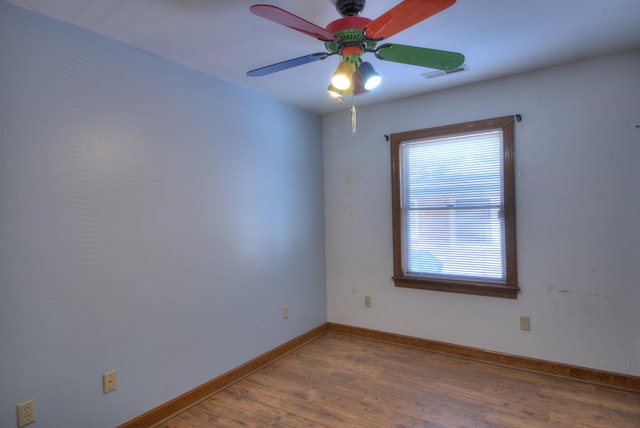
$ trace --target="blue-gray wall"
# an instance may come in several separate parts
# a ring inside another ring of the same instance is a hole
[[[38,427],[114,427],[326,321],[326,299],[321,118],[105,38],[0,2],[0,391],[0,427],[16,426],[15,404],[35,398]],[[118,390],[102,395],[102,373],[112,370],[118,370]],[[289,320],[281,320],[281,306],[289,306]]]

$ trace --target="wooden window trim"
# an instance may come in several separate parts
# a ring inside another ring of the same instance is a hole
[[[412,288],[515,299],[520,291],[518,286],[517,273],[515,194],[514,116],[504,116],[495,118],[391,134],[390,138],[391,152],[393,245],[393,258],[394,270],[393,279],[396,287]],[[448,135],[463,134],[478,131],[482,131],[500,128],[503,132],[503,142],[504,150],[503,161],[504,175],[503,179],[505,220],[506,282],[502,284],[485,282],[452,280],[447,279],[406,276],[403,271],[402,252],[402,222],[401,203],[400,150],[402,142],[423,139],[428,139]]]

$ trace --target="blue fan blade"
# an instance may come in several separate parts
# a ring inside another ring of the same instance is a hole
[[[318,53],[314,53],[300,57],[281,62],[274,64],[249,71],[247,75],[252,77],[268,75],[269,74],[312,62],[324,59],[331,54],[328,53],[322,52]]]

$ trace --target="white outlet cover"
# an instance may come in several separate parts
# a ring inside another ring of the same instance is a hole
[[[17,412],[18,428],[20,428],[32,423],[35,422],[35,403],[33,399],[24,402],[17,405]]]

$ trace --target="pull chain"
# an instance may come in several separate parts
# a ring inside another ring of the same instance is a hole
[[[352,133],[355,133],[357,128],[356,109],[355,105],[352,105],[351,110],[351,117],[352,129]]]
[[[353,93],[351,97],[352,101],[352,105],[351,110],[350,109],[351,115],[352,133],[356,134],[357,124],[357,120],[356,109],[354,100],[354,96]]]

